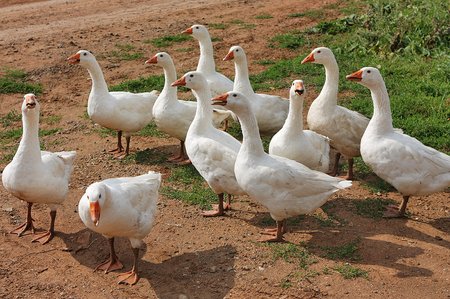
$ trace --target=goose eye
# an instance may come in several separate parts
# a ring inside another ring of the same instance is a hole
[[[198,25],[196,28],[195,26],[195,29],[199,29]]]
[[[86,51],[85,53],[83,53],[84,56],[88,56],[87,55]]]
[[[367,70],[367,73],[371,73],[371,71],[369,70]]]
[[[89,195],[87,195],[87,199],[89,199]]]
[[[195,76],[193,75],[192,73],[189,77],[191,78]]]
[[[236,52],[239,52],[239,49],[236,49]]]
[[[317,53],[321,53],[320,49]]]
[[[160,57],[163,57],[162,53],[161,55],[160,53]]]
[[[101,198],[101,194],[99,194],[99,200]]]
[[[237,94],[233,94],[233,97],[237,97]]]

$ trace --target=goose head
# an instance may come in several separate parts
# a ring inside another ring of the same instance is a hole
[[[304,84],[302,80],[294,80],[291,86],[290,91],[290,99],[299,99],[304,97],[305,93],[305,89]]]
[[[250,108],[250,103],[248,99],[242,93],[234,91],[230,91],[228,92],[223,94],[215,97],[212,99],[212,105],[219,105],[227,107],[230,110],[238,114],[240,113],[241,115],[246,114],[248,114],[249,106]]]
[[[172,62],[173,63],[171,58],[169,54],[165,52],[160,52],[156,54],[151,58],[146,61],[145,60],[145,64],[156,64],[164,67],[165,66]]]
[[[224,61],[228,61],[234,59],[235,61],[239,61],[247,58],[245,52],[242,47],[238,46],[232,46],[229,51],[227,55],[223,58]]]
[[[330,49],[326,47],[318,47],[311,51],[311,52],[308,56],[303,59],[301,63],[303,64],[309,62],[321,64],[324,64],[329,61],[335,59],[334,55]]]
[[[86,198],[89,202],[90,210],[90,215],[91,219],[95,226],[98,226],[99,220],[100,220],[101,208],[103,205],[106,198],[106,188],[104,184],[102,183],[94,183],[88,187],[85,193]]]
[[[30,93],[25,95],[24,96],[21,110],[24,115],[34,115],[39,116],[40,106],[40,105],[34,94]]]
[[[182,32],[183,33],[192,35],[195,39],[200,40],[204,39],[209,38],[209,33],[206,27],[202,25],[196,24],[190,27]]]
[[[357,82],[358,83],[370,89],[380,84],[383,80],[382,76],[380,72],[377,68],[371,67],[363,67],[358,71],[346,76],[346,79]]]
[[[173,86],[184,86],[191,89],[196,90],[198,90],[206,87],[207,86],[207,82],[205,78],[200,72],[195,71],[192,71],[188,72],[183,76],[182,77],[171,84]]]
[[[86,50],[81,50],[67,58],[67,62],[70,64],[79,64],[85,67],[97,60],[93,54]]]

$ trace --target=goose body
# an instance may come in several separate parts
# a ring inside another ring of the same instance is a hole
[[[361,141],[361,154],[365,163],[369,165],[376,174],[396,188],[403,196],[403,201],[398,211],[387,211],[386,216],[395,217],[404,215],[409,197],[415,195],[420,196],[427,195],[444,190],[450,186],[450,156],[424,145],[419,141],[393,128],[389,96],[383,79],[378,69],[370,67],[366,67],[346,77],[350,80],[354,80],[370,89],[374,107],[374,113],[364,134]]]
[[[269,211],[273,219],[277,221],[277,231],[275,237],[267,241],[281,241],[286,226],[285,219],[292,216],[310,213],[325,203],[334,192],[351,186],[351,182],[336,178],[311,169],[295,161],[282,157],[265,153],[261,141],[256,121],[249,102],[243,94],[233,91],[213,99],[214,103],[222,103],[237,115],[241,123],[243,134],[243,142],[236,159],[235,168],[236,179],[244,191],[254,200],[265,206]]]
[[[358,112],[350,110],[337,104],[339,73],[339,69],[334,55],[331,50],[325,47],[321,47],[313,50],[301,63],[311,62],[324,65],[326,74],[326,78],[325,83],[318,97],[312,102],[307,115],[307,122],[310,129],[318,133],[330,138],[330,145],[339,152],[333,170],[333,175],[337,174],[337,165],[340,153],[349,159],[349,168],[347,178],[351,179],[353,176],[353,157],[360,156],[360,144],[362,136],[369,122],[368,118]]]
[[[227,193],[230,195],[240,195],[245,193],[237,182],[234,172],[234,163],[241,144],[233,137],[227,133],[217,129],[212,125],[211,120],[212,115],[211,94],[204,76],[198,71],[188,73],[172,84],[178,86],[185,86],[191,89],[197,100],[197,110],[193,121],[187,133],[185,143],[187,153],[193,165],[206,181],[219,198],[219,210],[205,212],[204,216],[215,216],[223,214],[223,193]]]
[[[295,80],[290,89],[290,95],[289,99],[290,103],[289,113],[285,123],[281,129],[272,138],[269,145],[269,153],[275,155],[281,156],[298,162],[312,169],[323,172],[327,172],[329,168],[329,153],[330,149],[329,142],[329,138],[310,130],[303,130],[303,99],[305,92],[303,81],[299,80]]]
[[[125,237],[129,239],[135,255],[135,263],[132,271],[125,273],[122,277],[119,282],[132,284],[136,283],[138,279],[137,272],[137,257],[139,249],[143,244],[143,240],[149,233],[153,226],[157,211],[158,193],[161,181],[161,174],[150,171],[149,173],[134,177],[129,177],[113,178],[93,183],[87,188],[85,193],[80,200],[78,207],[79,215],[84,224],[90,229],[107,237],[112,245],[110,260],[105,263],[99,265],[96,269],[100,268],[107,272],[113,269],[118,269],[122,267],[114,252],[114,237]]]
[[[54,220],[56,216],[56,207],[63,202],[67,196],[69,181],[73,168],[73,162],[76,155],[75,151],[65,152],[55,152],[41,151],[40,146],[38,133],[39,129],[39,121],[40,105],[34,94],[26,94],[23,99],[22,110],[23,134],[17,151],[13,159],[5,168],[2,175],[2,181],[6,190],[16,197],[27,202],[29,206],[28,213],[27,222],[12,232],[20,235],[29,228],[34,232],[34,228],[31,219],[31,205],[35,203],[42,204],[48,204],[51,210],[50,214],[52,219],[50,230],[34,240],[46,243],[53,238],[54,231]]]
[[[117,151],[122,153],[123,149],[121,142],[121,138],[122,132],[126,136],[127,144],[125,151],[126,156],[129,152],[129,148],[130,134],[138,131],[144,128],[152,119],[152,109],[158,95],[156,91],[140,93],[122,92],[109,92],[108,88],[101,69],[95,57],[89,51],[81,50],[68,58],[68,62],[72,64],[79,64],[87,69],[92,79],[92,87],[89,95],[87,111],[90,118],[96,123],[104,127],[118,131],[118,146]]]
[[[196,24],[185,30],[183,33],[187,34],[191,34],[194,38],[198,40],[200,48],[200,56],[196,71],[200,72],[206,79],[212,95],[214,96],[231,90],[233,89],[233,82],[228,78],[222,74],[216,71],[213,52],[213,48],[211,38],[207,28],[205,26]]]
[[[233,90],[242,93],[250,100],[250,104],[257,120],[260,132],[263,134],[273,134],[279,131],[283,126],[287,118],[289,107],[289,102],[285,99],[279,96],[271,95],[267,94],[255,93],[251,85],[249,78],[248,67],[246,55],[242,47],[238,46],[232,46],[224,60],[229,60],[234,59],[235,65],[235,76]]]

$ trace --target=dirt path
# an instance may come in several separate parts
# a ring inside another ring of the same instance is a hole
[[[98,57],[108,83],[112,84],[145,75],[162,73],[159,68],[144,66],[143,61],[160,50],[143,41],[151,38],[177,34],[194,23],[229,23],[227,30],[211,29],[211,34],[219,39],[214,43],[218,69],[233,77],[233,65],[220,60],[234,43],[244,47],[251,61],[306,55],[267,47],[267,40],[276,34],[307,27],[316,21],[309,18],[286,18],[288,14],[317,8],[337,1],[315,2],[301,0],[267,1],[238,0],[230,1],[164,1],[116,0],[109,1],[71,0],[38,1],[9,0],[0,2],[0,68],[22,69],[30,73],[32,81],[43,83],[44,92],[40,97],[43,117],[50,115],[62,116],[57,124],[41,121],[41,128],[62,128],[60,133],[42,138],[48,150],[77,150],[78,155],[68,198],[58,211],[55,240],[44,246],[30,242],[31,236],[18,237],[7,233],[25,218],[25,204],[0,189],[0,298],[314,298],[450,298],[450,229],[448,193],[412,199],[409,208],[412,218],[399,220],[371,219],[357,214],[355,202],[374,197],[401,199],[395,192],[380,195],[372,194],[357,181],[351,189],[339,193],[321,210],[314,215],[292,220],[286,240],[307,250],[288,261],[273,258],[274,248],[255,242],[270,218],[264,209],[241,196],[226,217],[210,219],[200,217],[199,208],[161,196],[157,221],[153,230],[145,240],[147,247],[142,256],[142,278],[137,285],[132,287],[115,284],[116,273],[93,273],[94,267],[108,256],[108,246],[105,238],[86,229],[78,217],[77,204],[86,187],[92,182],[109,177],[140,174],[150,170],[160,171],[166,180],[170,173],[171,164],[148,162],[121,162],[113,159],[103,150],[112,146],[115,137],[101,137],[97,127],[84,117],[90,84],[86,70],[66,64],[65,58],[82,48],[92,50]],[[179,75],[196,67],[199,48],[194,40],[165,48],[173,54]],[[150,150],[168,156],[177,150],[177,140],[134,136],[132,140],[132,151]],[[138,52],[146,53],[141,60],[119,61],[108,53],[116,49],[116,44],[133,44]],[[357,244],[358,249],[352,258],[333,260],[326,248],[346,244]],[[20,107],[22,94],[0,95],[0,117]],[[335,269],[348,263],[368,272],[368,278],[344,279]],[[118,240],[117,251],[127,270],[132,266],[132,254],[127,240]],[[47,228],[49,221],[47,206],[35,206],[33,213],[38,229]],[[251,62],[250,73],[260,72],[265,67]],[[255,19],[255,15],[270,14],[272,19]],[[315,96],[318,90],[311,90],[308,96],[309,103]],[[335,12],[324,9],[324,17],[335,16]],[[246,27],[235,20],[256,25]],[[273,90],[278,94],[286,95],[286,90]],[[173,184],[164,180],[164,186]]]

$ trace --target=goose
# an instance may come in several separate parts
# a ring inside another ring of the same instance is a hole
[[[196,71],[201,72],[205,77],[208,83],[210,89],[213,96],[229,91],[233,89],[233,82],[228,78],[222,74],[216,71],[213,53],[213,48],[211,38],[207,28],[202,25],[196,24],[183,31],[184,34],[189,34],[198,40],[200,48],[200,56]]]
[[[266,207],[277,224],[277,229],[268,231],[269,236],[260,240],[264,241],[275,242],[283,241],[283,235],[287,230],[286,219],[292,216],[310,213],[324,204],[331,195],[337,191],[351,186],[351,181],[331,176],[321,172],[312,170],[302,164],[286,158],[265,153],[263,147],[258,129],[258,126],[249,101],[242,93],[232,91],[213,99],[213,104],[222,104],[235,113],[240,121],[243,134],[243,141],[236,159],[234,168],[237,181],[243,190],[254,200]]]
[[[198,105],[194,119],[187,133],[185,143],[187,153],[193,165],[212,189],[218,196],[219,202],[217,208],[210,211],[204,211],[203,215],[207,217],[220,216],[224,214],[224,209],[230,208],[230,203],[231,195],[240,195],[245,194],[237,182],[234,172],[234,163],[241,144],[240,142],[226,132],[217,129],[211,124],[212,111],[212,107],[210,102],[211,94],[206,80],[202,73],[195,71],[187,73],[171,85],[174,86],[185,86],[191,89],[197,100]],[[228,201],[226,206],[222,205],[225,191],[228,195]]]
[[[145,64],[156,64],[162,67],[164,71],[165,81],[163,89],[159,95],[153,107],[153,114],[154,120],[159,130],[171,136],[180,140],[180,151],[178,156],[173,158],[174,161],[181,160],[186,160],[187,156],[184,149],[184,142],[189,127],[195,115],[197,103],[192,101],[188,101],[178,100],[177,95],[177,88],[170,85],[177,79],[175,66],[171,57],[167,52],[159,52],[145,62]],[[232,115],[232,111],[214,109],[212,119],[214,127],[218,127]]]
[[[227,61],[234,59],[235,67],[235,76],[233,90],[242,93],[249,99],[259,127],[260,133],[272,135],[280,130],[283,126],[287,117],[289,109],[289,101],[279,96],[265,94],[255,93],[250,82],[246,55],[242,47],[238,46],[232,46],[227,54],[222,60]]]
[[[81,50],[67,59],[69,64],[79,64],[87,69],[92,79],[92,87],[89,95],[87,111],[90,118],[96,123],[104,127],[118,131],[118,139],[117,148],[111,151],[119,154],[118,158],[123,158],[129,154],[129,149],[131,133],[136,132],[144,128],[152,119],[152,109],[158,95],[156,91],[141,93],[119,92],[109,92],[101,69],[94,55],[88,51]],[[121,140],[122,134],[125,134],[126,144],[126,148],[124,154]]]
[[[124,237],[129,238],[134,256],[134,260],[133,269],[118,276],[118,282],[132,285],[137,283],[139,279],[138,268],[139,249],[143,244],[143,240],[149,233],[153,226],[157,211],[158,193],[161,182],[161,174],[151,171],[147,172],[149,173],[134,177],[128,177],[112,178],[91,184],[86,190],[79,202],[78,209],[79,215],[83,223],[90,229],[105,236],[108,239],[110,247],[110,256],[108,260],[98,265],[94,271],[103,269],[106,273],[124,268],[122,264],[115,253],[114,242],[114,237]]]
[[[325,83],[319,95],[312,103],[307,114],[307,123],[310,129],[318,133],[330,138],[330,144],[337,152],[334,166],[331,173],[334,176],[338,174],[338,164],[341,154],[345,156],[348,160],[348,170],[346,179],[353,179],[353,158],[360,156],[360,144],[361,138],[369,122],[368,118],[359,113],[338,105],[337,104],[339,73],[339,69],[334,55],[330,49],[325,47],[320,47],[313,50],[307,57],[302,60],[302,64],[310,62],[324,65],[326,76]]]
[[[312,169],[324,172],[329,171],[329,150],[330,152],[329,138],[310,130],[303,130],[303,107],[305,92],[304,84],[302,80],[294,80],[291,86],[289,100],[290,102],[289,113],[285,123],[281,130],[276,133],[272,138],[269,145],[269,153],[275,155],[281,156],[298,162]]]
[[[40,104],[35,95],[30,93],[25,95],[21,108],[22,112],[23,134],[18,148],[12,160],[5,168],[2,175],[2,181],[6,190],[16,197],[26,202],[28,206],[27,217],[27,221],[10,232],[21,236],[26,230],[31,230],[33,235],[35,232],[31,211],[33,203],[46,204],[50,207],[51,224],[48,231],[37,235],[32,241],[37,241],[43,244],[48,243],[54,236],[54,225],[56,217],[56,212],[58,205],[64,201],[67,195],[70,176],[73,170],[73,163],[76,155],[76,151],[55,152],[41,151],[38,133],[39,127]]]
[[[450,156],[424,145],[419,141],[393,128],[389,96],[383,79],[378,69],[371,67],[365,67],[347,76],[347,79],[354,81],[370,89],[374,108],[373,115],[361,141],[361,154],[364,162],[369,165],[378,176],[393,186],[402,194],[403,198],[400,207],[391,207],[385,212],[385,217],[404,217],[409,197],[427,195],[444,190],[450,186]]]

